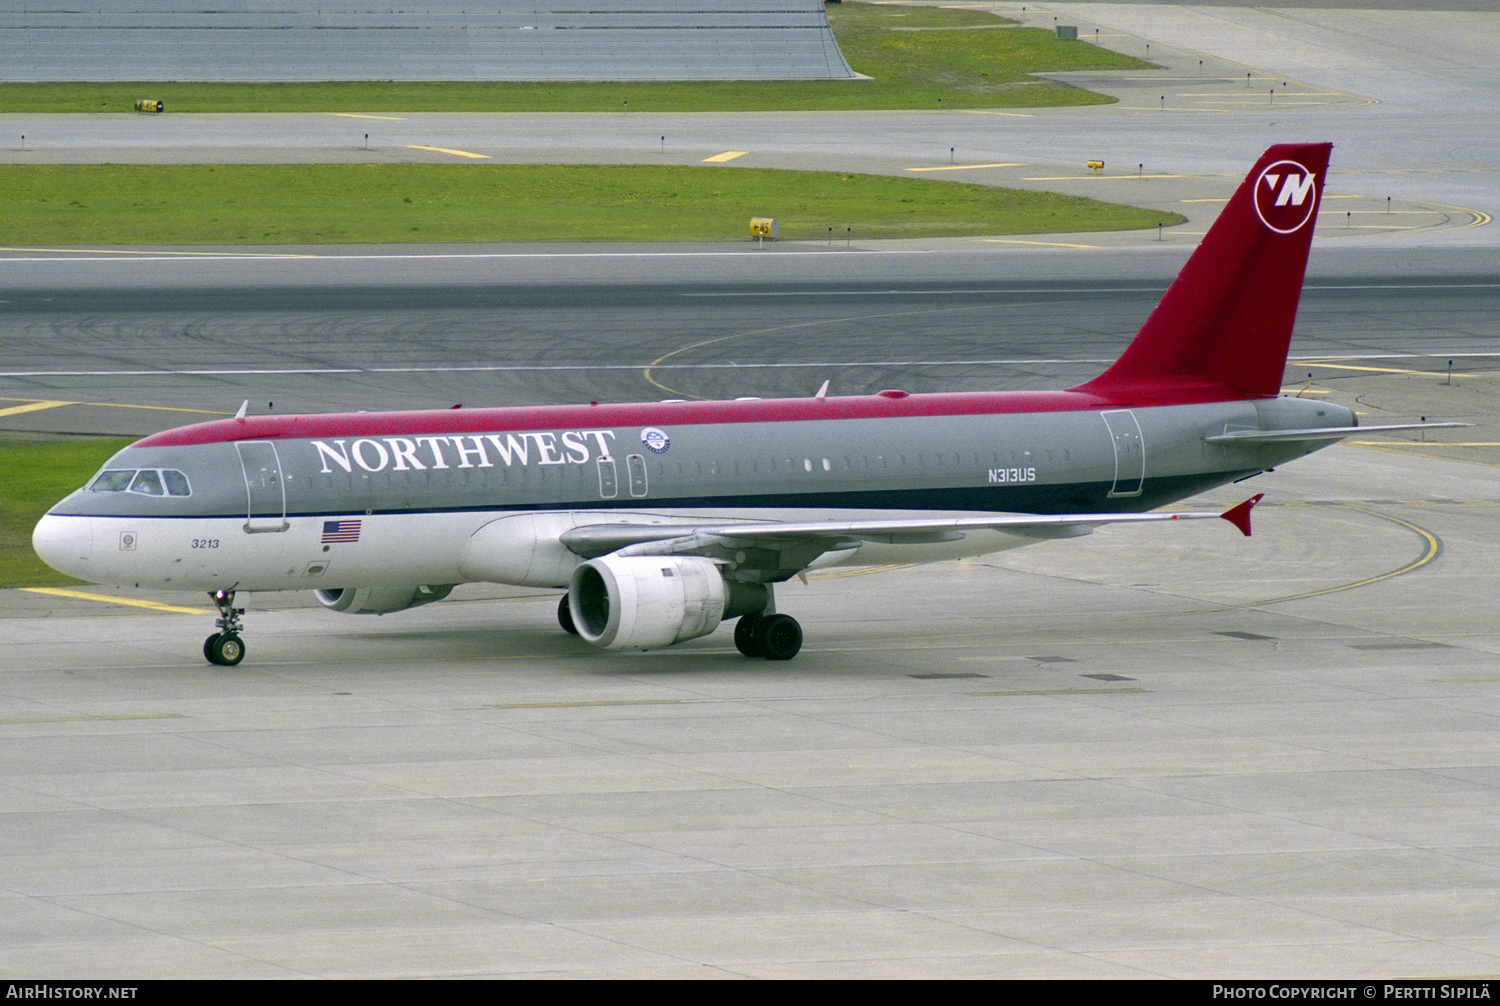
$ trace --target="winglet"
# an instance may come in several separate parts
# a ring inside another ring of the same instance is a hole
[[[246,399],[239,408],[234,417],[235,420],[242,423],[246,420],[250,400]]]
[[[1250,515],[1253,508],[1262,498],[1264,494],[1257,494],[1219,515],[1240,530],[1243,535],[1247,537],[1251,536],[1251,528]]]

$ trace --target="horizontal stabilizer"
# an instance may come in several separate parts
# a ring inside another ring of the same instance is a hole
[[[1399,424],[1372,426],[1349,426],[1280,430],[1238,430],[1205,437],[1207,443],[1260,443],[1333,440],[1345,438],[1355,434],[1457,428],[1467,427],[1473,424],[1458,422],[1431,422],[1414,424]]]

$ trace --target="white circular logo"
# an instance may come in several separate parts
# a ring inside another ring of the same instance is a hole
[[[1315,175],[1302,165],[1292,160],[1280,160],[1264,168],[1255,181],[1254,202],[1257,213],[1265,226],[1278,233],[1291,234],[1302,228],[1313,218],[1318,201]]]
[[[658,454],[666,452],[670,445],[670,439],[665,432],[657,428],[646,428],[641,431],[641,441],[651,451]]]

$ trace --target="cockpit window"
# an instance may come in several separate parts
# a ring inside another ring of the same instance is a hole
[[[126,490],[137,473],[133,470],[109,470],[102,472],[89,486],[90,491],[103,492],[117,492]]]
[[[185,475],[177,470],[144,469],[140,470],[107,470],[99,474],[88,487],[93,492],[118,492],[125,491],[146,496],[191,496],[190,485]]]

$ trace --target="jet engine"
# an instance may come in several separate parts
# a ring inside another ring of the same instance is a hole
[[[610,556],[595,558],[578,566],[571,579],[568,602],[575,628],[585,641],[605,649],[648,649],[666,646],[712,633],[723,619],[762,611],[770,600],[766,585],[725,580],[717,564],[706,558],[691,556]]]
[[[454,585],[411,585],[314,590],[317,600],[327,609],[348,614],[382,614],[419,606],[444,599],[450,593]]]

